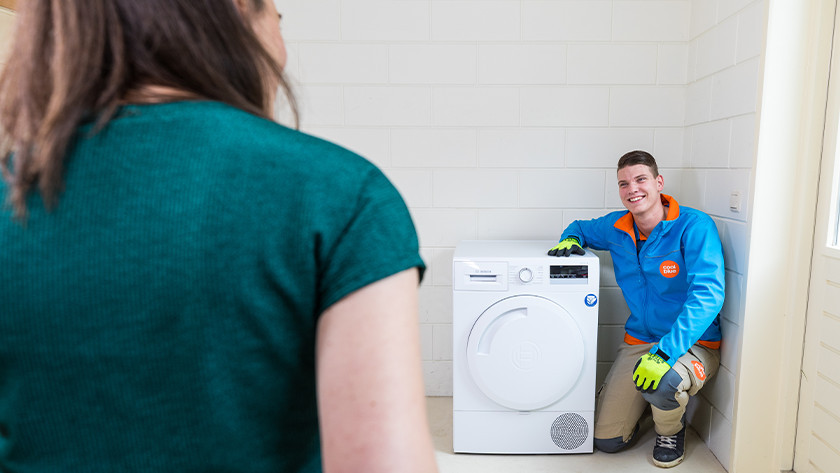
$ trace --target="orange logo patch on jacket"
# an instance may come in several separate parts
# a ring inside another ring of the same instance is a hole
[[[694,372],[698,380],[703,381],[706,379],[705,369],[702,363],[701,362],[692,360],[691,362],[693,366]]]
[[[660,266],[660,271],[663,276],[667,278],[673,278],[679,274],[680,269],[677,263],[669,260],[665,260],[667,261],[662,262]]]

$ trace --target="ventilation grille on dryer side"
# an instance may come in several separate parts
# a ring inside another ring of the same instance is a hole
[[[553,423],[551,427],[551,437],[554,443],[560,448],[564,450],[573,450],[578,448],[585,442],[589,435],[589,428],[585,419],[578,414],[572,413],[566,413],[558,417]]]

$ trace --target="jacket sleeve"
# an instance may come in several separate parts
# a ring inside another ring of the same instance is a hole
[[[564,231],[560,239],[561,241],[566,238],[573,237],[579,240],[582,247],[586,247],[598,250],[605,250],[609,248],[607,246],[608,240],[606,231],[613,225],[610,218],[611,214],[605,215],[607,216],[589,220],[575,220]]]
[[[696,343],[715,320],[723,305],[725,290],[725,274],[722,247],[716,227],[710,217],[703,214],[703,218],[683,234],[682,240],[687,277],[687,298],[681,311],[671,329],[650,351],[655,354],[657,350],[661,350],[669,357],[668,362],[671,366]]]

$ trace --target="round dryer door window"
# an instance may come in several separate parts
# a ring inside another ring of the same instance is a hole
[[[486,309],[478,318],[469,335],[467,359],[472,377],[482,392],[491,399],[505,408],[523,411],[537,410],[549,406],[562,398],[575,386],[581,373],[584,359],[584,343],[579,327],[569,313],[560,305],[542,297],[530,295],[520,295],[501,300]]]

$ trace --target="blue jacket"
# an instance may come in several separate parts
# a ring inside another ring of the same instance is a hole
[[[656,344],[649,350],[655,354],[659,349],[666,355],[671,366],[699,340],[706,346],[718,347],[720,343],[719,313],[724,299],[724,264],[721,244],[714,221],[703,212],[679,205],[672,197],[662,194],[662,199],[669,207],[667,218],[655,227],[638,254],[633,217],[628,211],[617,211],[600,218],[586,221],[578,220],[571,223],[564,232],[562,238],[576,237],[583,246],[599,250],[609,250],[612,257],[616,279],[631,312],[624,328],[630,340]]]

